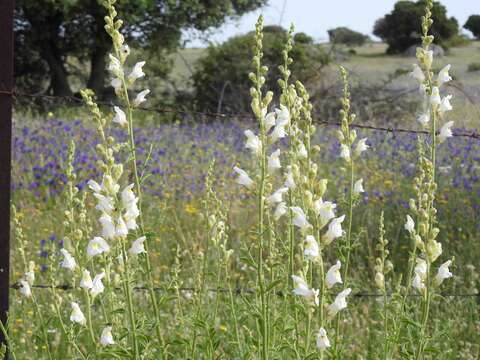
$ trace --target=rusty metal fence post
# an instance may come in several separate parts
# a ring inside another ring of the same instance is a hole
[[[9,307],[9,280],[10,258],[10,195],[11,173],[11,140],[12,118],[13,63],[13,22],[14,0],[0,0],[0,90],[5,91],[0,96],[0,321],[4,324],[6,324]],[[4,335],[0,331],[0,344],[5,343]]]

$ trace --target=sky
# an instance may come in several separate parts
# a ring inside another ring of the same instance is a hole
[[[354,30],[367,34],[372,35],[373,26],[376,20],[392,10],[396,0],[269,0],[267,6],[259,10],[247,14],[237,20],[230,20],[222,27],[214,30],[212,34],[208,36],[208,40],[218,44],[232,36],[245,33],[254,29],[255,22],[260,14],[264,15],[266,25],[279,24],[286,28],[293,22],[297,32],[304,32],[313,37],[316,41],[321,42],[328,40],[327,30],[339,26],[346,26]],[[480,14],[480,0],[441,0],[442,4],[446,6],[448,16],[454,16],[462,27],[471,14]],[[197,39],[187,43],[187,47],[205,46],[205,42]],[[193,35],[186,35],[187,39]],[[285,11],[281,11],[285,5]]]

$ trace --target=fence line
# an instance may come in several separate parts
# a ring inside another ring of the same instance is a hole
[[[228,293],[231,291],[237,295],[248,294],[255,294],[256,290],[252,288],[241,288],[237,287],[232,289],[222,288],[211,288],[207,289],[208,292],[219,293]],[[68,284],[58,285],[39,284],[30,286],[33,288],[46,290],[54,288],[59,290],[68,291],[74,290],[76,288]],[[480,293],[439,293],[440,296],[445,297],[457,298],[460,297],[471,298],[480,297]],[[352,294],[353,297],[362,298],[382,297],[385,295],[378,293],[357,292]],[[177,290],[183,292],[196,292],[197,290],[192,287],[182,287]],[[132,288],[135,291],[147,291],[149,288],[142,286],[137,286]],[[18,283],[13,283],[10,288],[18,291],[22,286]],[[154,287],[154,290],[158,292],[166,292],[170,289],[159,287]],[[409,294],[408,297],[418,297],[423,296],[420,294]],[[279,296],[284,296],[283,291],[276,291],[275,294]],[[388,293],[387,296],[393,296],[393,293]],[[121,290],[121,288],[115,288],[115,290]],[[176,289],[172,289],[169,291],[176,291]]]
[[[174,109],[165,107],[138,107],[137,110],[149,112],[153,112],[167,114],[192,115],[196,115],[214,119],[241,118],[252,118],[252,115],[248,113],[232,113],[206,112]],[[0,95],[12,96],[14,98],[39,98],[54,101],[68,101],[76,103],[80,106],[83,104],[83,99],[73,96],[56,96],[41,94],[32,94],[13,91],[6,91],[0,90]],[[364,124],[353,124],[349,125],[354,128],[379,131],[395,133],[429,134],[429,131],[393,127],[379,126]],[[453,136],[458,137],[472,138],[480,140],[480,133],[473,129],[467,130],[453,130]],[[318,121],[314,124],[324,126],[339,126],[342,124],[337,121]],[[112,107],[116,105],[114,103],[105,101],[98,101],[97,104]]]

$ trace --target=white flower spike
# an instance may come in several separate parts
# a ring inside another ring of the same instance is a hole
[[[289,189],[285,187],[282,187],[266,198],[266,203],[271,206],[275,205],[275,204],[283,202],[283,194],[285,194]]]
[[[321,223],[323,225],[327,224],[328,222],[329,221],[335,217],[335,212],[336,204],[332,203],[333,202],[325,201],[325,202],[321,199],[319,199],[314,202],[314,209],[316,214],[320,217]]]
[[[439,106],[441,103],[441,99],[439,91],[439,89],[437,86],[433,86],[435,87],[432,87],[432,92],[430,98],[430,104],[435,107]]]

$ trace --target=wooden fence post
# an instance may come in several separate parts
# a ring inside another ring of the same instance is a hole
[[[9,307],[9,284],[10,262],[10,197],[11,175],[11,145],[12,111],[13,69],[13,22],[14,0],[0,0],[0,92],[0,135],[0,321],[4,324],[6,324]],[[3,333],[0,330],[0,344],[6,343]]]

